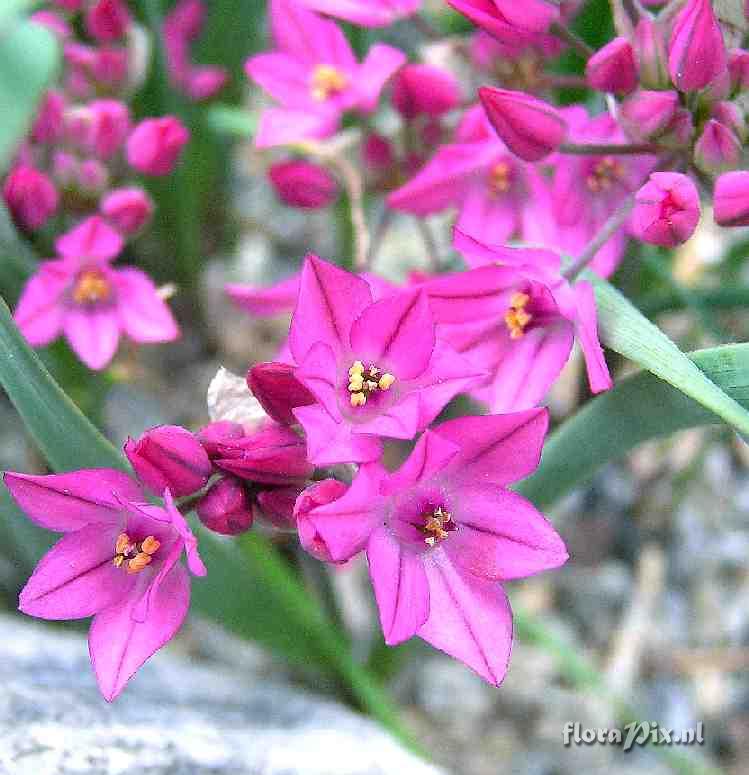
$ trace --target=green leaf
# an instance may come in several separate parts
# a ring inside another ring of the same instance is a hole
[[[208,125],[217,133],[235,136],[241,138],[248,139],[252,137],[257,127],[257,116],[244,109],[224,104],[220,104],[211,107],[208,111],[207,117]]]
[[[720,423],[722,418],[674,387],[648,372],[642,372],[621,381],[611,390],[590,401],[574,416],[561,425],[546,442],[540,466],[534,474],[519,485],[517,489],[541,508],[548,507],[573,488],[589,481],[595,473],[608,463],[624,456],[632,449],[643,442],[697,426]],[[690,363],[724,395],[742,409],[749,409],[749,344],[736,344],[701,350],[688,355]]]
[[[59,47],[52,33],[40,25],[27,21],[11,25],[7,18],[0,18],[0,73],[0,166],[0,173],[4,172],[19,144],[30,128],[39,102],[49,84],[57,73],[60,54]]]
[[[655,325],[651,322],[613,286],[588,271],[583,274],[594,287],[597,301],[599,330],[602,342],[620,354],[630,359],[690,397],[740,432],[745,438],[749,438],[749,412],[713,382]]]
[[[38,264],[34,251],[18,234],[4,203],[0,201],[0,287],[3,295],[12,300],[16,299],[26,281],[35,270]]]

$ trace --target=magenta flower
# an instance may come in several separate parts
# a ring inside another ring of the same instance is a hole
[[[588,61],[586,65],[586,78],[591,88],[601,91],[625,94],[634,90],[638,83],[638,71],[633,48],[631,44],[626,38],[617,37],[597,51]]]
[[[670,79],[667,66],[668,55],[662,26],[654,19],[642,17],[635,28],[633,42],[637,60],[640,83],[642,88],[655,90],[670,88]]]
[[[679,96],[677,91],[641,91],[636,92],[630,96],[621,104],[620,111],[621,121],[630,136],[637,139],[652,139],[657,138],[669,132],[673,127],[674,120],[679,109]]]
[[[310,405],[316,403],[315,397],[294,376],[295,367],[289,364],[277,362],[265,362],[256,364],[248,370],[247,379],[248,387],[266,412],[273,420],[286,425],[294,425],[296,420],[292,410],[298,407]]]
[[[506,674],[512,643],[512,613],[500,582],[524,577],[562,565],[568,558],[564,543],[544,517],[525,499],[505,488],[531,473],[537,466],[548,421],[546,410],[536,409],[516,414],[458,418],[423,433],[411,455],[399,470],[390,474],[378,462],[362,466],[350,489],[338,499],[304,511],[304,520],[312,525],[315,543],[335,562],[344,561],[365,549],[386,643],[392,646],[416,635],[468,665],[488,682],[498,685]]]
[[[725,71],[727,66],[727,55],[720,26],[715,16],[710,0],[688,0],[675,20],[670,39],[668,65],[672,81],[680,91],[696,91],[706,86]]]
[[[552,0],[531,0],[521,3],[510,0],[448,0],[448,4],[475,24],[501,41],[515,42],[524,34],[542,33],[547,31],[551,23],[560,19],[560,5]]]
[[[20,164],[14,167],[6,179],[3,188],[3,197],[10,212],[19,225],[32,231],[41,228],[56,211],[59,201],[59,196],[55,186],[48,176],[31,166],[24,164]]]
[[[392,97],[393,105],[406,120],[412,120],[419,116],[439,117],[458,106],[461,98],[460,87],[455,77],[448,70],[427,64],[407,64],[401,68],[394,80]]]
[[[85,21],[87,32],[95,39],[103,43],[109,43],[124,37],[131,23],[131,17],[125,0],[96,0],[87,11]]]
[[[533,162],[541,160],[556,150],[565,139],[568,132],[567,123],[561,114],[549,104],[526,93],[481,86],[479,95],[489,120],[499,136],[507,145],[511,151],[524,160]]]
[[[700,219],[700,204],[698,191],[690,177],[681,173],[667,172],[655,172],[650,175],[649,181],[637,192],[632,217],[632,228],[634,236],[648,243],[668,247],[674,247],[684,242],[692,236]]]
[[[146,175],[161,176],[170,174],[177,162],[183,148],[189,139],[189,132],[179,120],[171,115],[159,118],[146,119],[139,123],[130,136],[127,142],[127,160],[132,167]]]
[[[98,216],[90,218],[56,241],[59,259],[42,263],[38,271],[28,282],[22,293],[14,314],[17,325],[33,347],[45,346],[63,333],[75,352],[90,369],[104,369],[115,355],[122,332],[136,342],[151,343],[172,341],[179,336],[179,329],[169,309],[146,274],[136,268],[114,269],[110,263],[122,250],[122,238]]]
[[[225,286],[226,293],[235,304],[253,316],[262,317],[269,317],[293,311],[299,293],[300,273],[296,273],[271,286],[258,286],[236,283],[230,283]]]
[[[254,519],[253,508],[245,486],[242,482],[233,477],[228,477],[215,482],[205,495],[198,503],[196,509],[197,514],[203,525],[214,532],[224,535],[239,535],[249,530],[252,526]]]
[[[541,183],[540,177],[534,168],[515,157],[493,131],[481,106],[477,106],[466,113],[458,129],[455,143],[442,146],[431,160],[406,184],[389,195],[386,203],[394,209],[424,216],[453,207],[459,207],[458,228],[471,234],[482,234],[487,241],[493,244],[501,244],[513,236],[524,233],[530,224],[540,218],[538,198],[531,194]]]
[[[100,204],[100,214],[123,235],[131,236],[141,231],[150,220],[153,214],[154,206],[152,199],[142,188],[123,188],[113,190],[104,197]]]
[[[734,169],[739,165],[742,153],[742,144],[739,138],[729,127],[717,120],[711,118],[704,126],[703,130],[694,147],[694,162],[702,170],[711,174],[716,174]]]
[[[472,395],[487,404],[493,413],[531,408],[541,402],[566,363],[576,336],[584,353],[591,390],[597,392],[609,389],[612,383],[598,339],[595,301],[591,286],[586,281],[570,286],[560,273],[560,257],[546,250],[511,248],[487,245],[455,229],[455,244],[473,270],[441,276],[428,281],[422,286],[428,297],[439,335],[463,355],[488,373],[488,377],[470,391]]]
[[[295,377],[317,398],[318,404],[296,408],[293,413],[306,432],[308,456],[311,462],[321,465],[343,462],[364,462],[379,458],[381,450],[380,436],[410,439],[431,422],[451,398],[475,385],[484,374],[435,337],[435,328],[425,295],[417,291],[406,291],[374,302],[370,285],[365,280],[309,255],[304,264],[299,295],[289,334],[290,351],[297,366]]]
[[[739,226],[749,226],[749,171],[733,171],[721,175],[716,181],[714,193],[714,214],[715,220],[719,225],[728,227]]]
[[[66,535],[45,555],[20,594],[19,607],[26,615],[55,620],[94,617],[89,634],[89,649],[99,688],[108,702],[116,698],[141,665],[177,633],[189,608],[190,578],[180,559],[184,550],[191,574],[204,577],[206,570],[197,551],[197,542],[184,518],[175,507],[168,489],[164,494],[165,508],[149,505],[136,482],[123,473],[109,469],[92,469],[57,475],[39,476],[7,472],[3,480],[14,498],[33,523]]]
[[[400,19],[414,14],[422,4],[422,0],[300,0],[303,5],[313,11],[342,19],[349,22],[366,27],[385,27]]]
[[[270,15],[276,51],[252,56],[246,64],[247,75],[280,103],[280,107],[264,111],[255,139],[258,148],[331,136],[337,129],[343,114],[350,109],[369,114],[376,106],[380,92],[387,81],[406,60],[404,53],[384,44],[374,44],[363,62],[359,64],[341,29],[334,22],[322,18],[300,5],[299,0],[270,0]]]
[[[331,204],[337,199],[339,191],[337,182],[327,169],[307,161],[294,159],[275,163],[268,168],[268,176],[280,200],[288,206],[306,209],[318,209],[326,207]]]

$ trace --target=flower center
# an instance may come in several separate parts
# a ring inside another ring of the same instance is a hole
[[[365,368],[364,364],[360,361],[355,361],[348,371],[349,377],[348,390],[350,394],[350,402],[352,407],[365,406],[368,396],[378,391],[388,391],[395,381],[395,377],[389,373],[384,373],[376,366],[372,364]]]
[[[511,170],[510,165],[506,162],[499,162],[491,168],[489,175],[489,181],[490,193],[493,195],[503,194],[509,191],[511,184]]]
[[[320,101],[325,101],[330,97],[340,93],[348,86],[349,80],[346,74],[331,65],[323,64],[316,66],[312,74],[311,85],[311,94],[314,99]]]
[[[102,272],[96,269],[91,269],[82,271],[78,276],[77,281],[73,290],[73,298],[76,304],[83,306],[93,305],[98,303],[107,301],[110,297],[111,293],[111,287],[109,281]]]
[[[530,300],[530,296],[522,292],[515,292],[510,299],[510,306],[504,316],[505,323],[512,339],[519,339],[524,335],[526,326],[531,322],[533,315],[529,313],[525,309]]]
[[[113,564],[117,567],[125,566],[128,573],[136,573],[142,570],[151,563],[153,556],[162,544],[152,535],[148,536],[140,543],[132,541],[126,533],[121,533],[116,540]]]
[[[591,192],[598,193],[609,189],[624,176],[625,172],[623,164],[610,156],[606,156],[597,163],[590,174],[586,177],[586,184]]]
[[[448,538],[450,532],[454,531],[458,528],[452,518],[451,513],[441,506],[439,506],[427,512],[423,515],[424,521],[423,531],[426,535],[424,541],[428,546],[433,547],[439,542]]]

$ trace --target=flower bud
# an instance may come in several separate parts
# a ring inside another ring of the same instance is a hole
[[[161,118],[143,120],[135,129],[127,142],[127,158],[130,165],[144,174],[158,176],[167,175],[172,171],[183,148],[189,139],[189,132],[178,119],[172,116],[166,116]]]
[[[72,31],[69,24],[57,13],[47,10],[40,10],[31,15],[30,19],[34,22],[45,27],[61,42],[68,40],[72,35]]]
[[[526,161],[539,161],[558,148],[567,136],[567,125],[560,113],[547,103],[525,93],[486,87],[481,87],[479,91],[479,96],[492,126],[511,151]]]
[[[77,185],[79,174],[79,160],[73,155],[64,151],[57,150],[53,153],[52,160],[52,174],[57,184],[64,188],[71,188]]]
[[[110,48],[100,48],[96,53],[91,68],[91,75],[98,85],[110,89],[120,89],[128,80],[130,63],[127,50],[123,48]]]
[[[694,151],[694,162],[703,171],[710,174],[715,174],[733,169],[738,166],[741,156],[741,143],[732,130],[714,119],[710,119],[705,125],[702,134],[695,144]]]
[[[276,527],[282,530],[294,529],[296,524],[294,513],[295,502],[302,489],[299,485],[295,487],[284,487],[262,490],[257,495],[257,504],[267,520]]]
[[[6,179],[3,189],[3,197],[14,219],[23,227],[32,230],[41,228],[54,213],[57,208],[59,199],[57,190],[51,180],[43,173],[30,165],[18,165],[11,172]]]
[[[197,432],[196,437],[203,447],[210,459],[218,455],[220,445],[224,444],[228,444],[245,436],[245,431],[243,426],[238,423],[224,420],[210,423]]]
[[[83,4],[83,0],[52,0],[53,5],[55,5],[68,11],[76,11],[80,10]]]
[[[636,88],[638,81],[638,71],[632,46],[626,38],[617,37],[596,52],[588,61],[586,67],[586,75],[587,81],[591,88],[604,92],[610,92],[624,94],[631,92]]]
[[[736,103],[727,101],[721,101],[713,105],[711,112],[711,117],[731,130],[743,142],[746,138],[746,128],[744,118],[742,112]]]
[[[293,408],[317,403],[315,397],[294,377],[294,367],[287,364],[275,362],[263,362],[255,365],[247,372],[247,383],[250,390],[270,417],[280,423],[286,425],[291,425],[297,422],[292,412]]]
[[[653,139],[665,133],[673,121],[676,111],[679,106],[679,94],[674,91],[639,91],[627,98],[621,105],[620,114],[622,123],[630,135],[639,139]]]
[[[154,209],[153,201],[144,190],[137,188],[125,188],[112,191],[104,198],[100,205],[100,213],[121,233],[126,236],[137,234],[151,219]]]
[[[86,143],[87,148],[103,159],[107,160],[120,150],[125,141],[130,130],[130,113],[126,104],[116,100],[96,100],[87,107],[89,128]]]
[[[348,489],[344,483],[334,479],[326,479],[315,483],[305,489],[297,498],[294,510],[297,522],[297,528],[301,545],[307,552],[317,559],[326,562],[332,562],[329,550],[317,531],[313,521],[308,516],[310,511],[319,506],[328,504],[342,497]]]
[[[642,18],[637,24],[634,34],[634,46],[636,58],[639,68],[639,75],[641,86],[646,89],[660,89],[667,88],[670,84],[668,69],[668,56],[662,28],[656,21],[648,18]]]
[[[90,36],[100,42],[110,42],[124,37],[131,22],[127,4],[124,0],[97,0],[89,9],[86,15],[86,29]]]
[[[640,188],[635,197],[635,204],[632,215],[632,229],[634,236],[647,243],[667,247],[674,247],[686,241],[694,233],[700,217],[700,209],[699,194],[691,178],[681,173],[667,172],[655,172],[650,175],[648,182]]]
[[[106,166],[96,159],[86,159],[79,164],[77,171],[77,184],[80,190],[88,194],[98,196],[102,194],[109,184],[109,172]]]
[[[461,98],[459,84],[452,74],[445,70],[428,64],[408,64],[401,68],[394,80],[392,95],[393,105],[406,120],[411,120],[421,115],[436,117],[443,115],[458,106]]]
[[[382,171],[391,167],[395,160],[395,154],[391,141],[387,138],[377,133],[371,133],[366,138],[362,146],[362,154],[364,162],[369,169],[375,171]]]
[[[338,197],[338,186],[336,180],[325,168],[312,163],[300,160],[290,160],[273,164],[268,170],[268,176],[280,200],[288,206],[306,209],[318,209],[326,207],[332,203]]]
[[[124,447],[124,452],[143,484],[156,494],[160,494],[168,487],[175,496],[180,497],[194,493],[203,487],[207,482],[212,470],[211,464],[205,451],[194,435],[182,427],[165,425],[153,428],[146,432],[137,442],[129,438]]]
[[[669,44],[669,71],[672,81],[680,91],[695,91],[705,87],[725,70],[727,65],[727,57],[721,29],[713,11],[711,0],[688,0],[675,20]]]
[[[224,68],[213,66],[196,66],[190,70],[186,85],[188,94],[194,101],[202,101],[211,98],[221,90],[227,81],[228,77],[228,73]]]
[[[64,121],[65,99],[60,92],[52,90],[46,94],[31,132],[31,137],[34,143],[54,143],[62,136],[64,129]]]
[[[720,176],[716,182],[714,192],[714,216],[716,223],[724,227],[749,226],[749,170],[727,172]]]
[[[249,530],[253,523],[253,516],[252,507],[244,485],[234,477],[225,477],[211,486],[206,494],[201,498],[196,507],[197,515],[204,526],[213,531],[225,535],[239,535]]]
[[[728,54],[728,67],[730,78],[732,92],[740,92],[749,89],[749,51],[742,49],[731,49]]]

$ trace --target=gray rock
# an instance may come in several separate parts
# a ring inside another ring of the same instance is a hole
[[[439,771],[406,752],[376,724],[336,704],[283,684],[214,667],[201,667],[168,654],[161,654],[147,664],[115,703],[109,705],[98,695],[91,672],[84,635],[59,632],[18,618],[0,617],[0,774],[5,775],[124,775],[136,772],[146,775],[413,775],[439,775]]]

